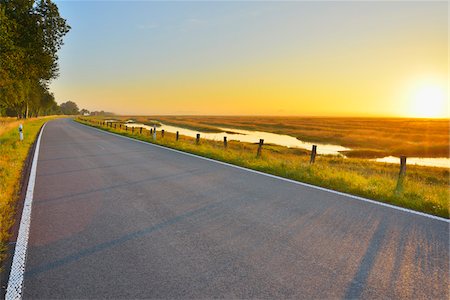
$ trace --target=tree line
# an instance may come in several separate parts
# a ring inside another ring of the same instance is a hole
[[[70,28],[65,19],[60,16],[57,5],[50,0],[0,0],[0,116],[15,116],[19,118],[27,118],[33,116],[56,114],[75,111],[72,104],[67,105],[68,101],[60,106],[56,103],[54,95],[49,91],[49,84],[51,80],[57,78],[59,74],[58,57],[57,53],[63,45],[63,37],[69,32]]]

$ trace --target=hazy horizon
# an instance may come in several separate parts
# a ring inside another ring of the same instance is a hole
[[[432,120],[450,120],[450,117],[414,117],[406,116],[368,115],[365,116],[361,115],[283,115],[253,114],[129,114],[117,113],[110,111],[105,111],[105,113],[113,113],[112,117],[114,116],[127,117],[125,116],[134,117],[163,117],[167,116],[168,117],[266,117],[270,118],[270,117],[303,118],[330,118],[355,119],[397,119]],[[102,110],[98,110],[94,109],[92,112],[98,112]]]
[[[67,19],[72,28],[60,53],[60,77],[52,83],[51,88],[58,102],[75,101],[82,109],[109,111],[119,115],[187,115],[349,117],[449,118],[448,87],[448,2],[182,2],[73,2],[57,1],[61,15]]]

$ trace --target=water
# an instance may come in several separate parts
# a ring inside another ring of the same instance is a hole
[[[219,141],[223,141],[223,137],[226,136],[228,141],[238,141],[252,143],[258,143],[260,139],[264,139],[264,144],[274,144],[292,148],[294,147],[304,149],[311,150],[313,144],[317,145],[317,154],[342,155],[339,151],[349,151],[352,149],[337,145],[314,143],[304,142],[292,136],[259,131],[251,131],[232,128],[219,128],[223,132],[215,133],[209,133],[197,131],[180,127],[168,125],[160,123],[162,125],[156,128],[159,131],[163,129],[167,132],[175,133],[177,130],[182,135],[193,137],[196,137],[196,133],[200,133],[202,138]],[[418,165],[436,167],[450,168],[450,158],[431,158],[409,157],[407,159],[407,165]],[[387,157],[373,159],[373,161],[399,164],[400,160],[398,157],[389,156]],[[142,127],[149,130],[154,127],[138,123],[128,123],[127,127]]]
[[[407,157],[407,165],[417,165],[426,166],[437,167],[450,168],[450,158],[431,158],[411,157]],[[400,164],[400,158],[398,157],[389,156],[387,157],[386,157],[374,159],[374,161],[380,162],[391,163]]]
[[[293,147],[304,149],[311,150],[313,144],[317,145],[317,153],[320,154],[341,155],[338,151],[347,151],[352,149],[337,145],[314,143],[303,142],[292,136],[272,133],[259,131],[252,131],[230,128],[219,128],[223,132],[215,133],[210,133],[197,131],[175,126],[168,125],[160,123],[162,125],[156,129],[159,131],[163,129],[167,132],[174,132],[179,131],[179,134],[192,137],[196,137],[196,133],[200,133],[202,138],[219,141],[223,141],[223,137],[226,136],[228,141],[238,141],[252,143],[258,143],[260,139],[264,139],[264,144],[274,144],[292,148]],[[128,123],[127,127],[142,127],[149,130],[154,127],[138,123]]]

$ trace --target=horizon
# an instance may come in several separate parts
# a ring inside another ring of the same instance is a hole
[[[72,27],[60,52],[60,77],[50,84],[58,102],[75,101],[82,109],[110,111],[118,115],[161,115],[276,116],[406,118],[450,118],[448,99],[448,2],[284,2],[280,3],[266,2],[101,2],[57,1],[61,14]]]
[[[103,113],[112,113],[112,115],[98,115],[105,117],[115,117],[113,116],[122,117],[181,117],[265,117],[269,118],[271,117],[278,118],[276,117],[293,118],[329,118],[356,119],[402,119],[425,120],[431,120],[435,121],[444,120],[449,121],[450,117],[419,117],[397,116],[369,116],[361,116],[353,115],[355,116],[341,115],[268,115],[232,114],[234,115],[226,114],[123,114],[106,111]],[[94,110],[91,112],[99,112],[103,110]]]

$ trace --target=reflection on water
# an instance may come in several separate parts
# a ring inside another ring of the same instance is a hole
[[[317,144],[317,154],[343,155],[338,152],[341,151],[348,151],[352,149],[336,145],[303,142],[292,136],[272,133],[259,131],[251,131],[232,128],[219,128],[223,132],[215,133],[209,133],[197,131],[180,127],[168,125],[160,123],[162,125],[157,127],[157,131],[163,130],[174,133],[178,131],[182,135],[192,137],[196,137],[196,133],[201,133],[201,138],[213,140],[222,141],[225,135],[230,142],[231,140],[251,143],[255,143],[259,142],[259,139],[264,139],[264,143],[269,144],[274,144],[289,147],[294,147],[304,149],[311,150],[313,144]],[[407,157],[407,165],[417,165],[450,168],[450,158],[431,158]],[[400,160],[398,157],[389,156],[381,158],[373,159],[373,161],[399,164]],[[153,128],[152,126],[146,125],[139,123],[129,123],[125,126],[132,127],[142,127],[149,130]]]
[[[407,160],[407,165],[413,165],[432,166],[437,167],[450,168],[450,158],[428,158],[412,157],[408,157]],[[400,158],[398,157],[389,156],[387,157],[379,158],[374,160],[378,162],[394,163],[399,164],[400,162]]]
[[[177,130],[182,135],[193,137],[196,137],[196,133],[201,133],[201,138],[213,140],[222,141],[224,136],[226,136],[228,141],[238,141],[251,143],[255,143],[259,142],[259,139],[264,139],[264,144],[274,144],[289,147],[294,147],[311,150],[313,144],[317,145],[317,154],[323,154],[340,155],[339,151],[346,151],[351,149],[337,145],[303,142],[292,136],[272,133],[259,131],[252,131],[230,128],[218,128],[224,132],[214,133],[209,133],[192,130],[175,126],[166,125],[161,123],[161,127],[156,127],[158,131],[163,129],[167,132],[171,132],[175,133]],[[129,127],[142,127],[149,130],[154,127],[138,123],[131,123],[126,125]]]

